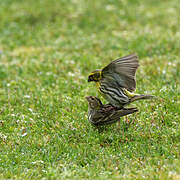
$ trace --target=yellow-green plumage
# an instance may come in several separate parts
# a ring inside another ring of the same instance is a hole
[[[132,55],[129,55],[113,61],[111,63],[101,70],[96,70],[91,73],[88,78],[88,82],[93,81],[95,81],[96,85],[96,86],[101,94],[108,102],[114,106],[119,108],[124,106],[136,100],[153,98],[152,97],[154,96],[148,95],[139,95],[132,92],[136,89],[135,73],[139,65],[138,61],[138,57],[134,54],[130,54]]]

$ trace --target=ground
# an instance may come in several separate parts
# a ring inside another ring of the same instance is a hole
[[[180,130],[179,126],[180,114],[180,42],[179,15],[180,9],[179,0],[152,0],[148,1],[142,0],[101,0],[97,1],[69,0],[30,0],[26,1],[18,0],[0,1],[0,179],[94,179],[170,179],[175,180],[180,178]],[[128,116],[129,124],[122,118],[119,125],[115,124],[107,127],[101,132],[91,126],[87,119],[87,103],[84,97],[88,95],[94,95],[99,96],[93,83],[87,83],[87,76],[93,70],[104,67],[112,60],[134,52],[139,56],[140,66],[136,74],[137,84],[137,93],[152,94],[158,97],[153,100],[137,102],[132,105],[138,107],[139,113]]]

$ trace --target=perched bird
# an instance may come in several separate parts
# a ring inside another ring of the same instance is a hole
[[[138,109],[136,108],[124,108],[120,109],[113,106],[109,104],[103,105],[101,101],[97,97],[91,96],[87,96],[86,98],[88,102],[88,119],[90,122],[91,123],[96,126],[106,125],[114,123],[120,120],[120,117],[125,116],[129,114],[131,114],[138,111]]]
[[[138,61],[138,57],[134,54],[130,54],[130,55],[123,57],[113,61],[108,65],[102,69],[101,70],[99,69],[92,72],[90,74],[88,77],[88,82],[94,81],[101,95],[112,105],[116,107],[121,108],[129,104],[134,101],[142,99],[149,99],[155,96],[150,95],[142,95],[133,93],[134,90],[135,92],[136,86],[136,82],[135,77],[136,71],[139,65]]]

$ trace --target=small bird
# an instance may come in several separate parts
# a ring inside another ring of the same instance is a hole
[[[111,124],[116,122],[120,120],[120,117],[125,116],[129,114],[131,114],[138,111],[138,109],[136,108],[125,108],[119,109],[109,104],[103,105],[99,98],[92,96],[87,96],[86,98],[88,102],[88,118],[89,122],[95,126],[99,126]]]
[[[113,61],[108,65],[102,69],[98,69],[90,73],[88,77],[88,82],[94,81],[100,93],[109,103],[115,107],[121,108],[137,100],[144,99],[150,99],[154,97],[155,96],[150,95],[146,95],[136,94],[132,92],[135,91],[136,87],[136,82],[135,77],[136,71],[139,65],[138,60],[138,58],[136,54],[131,54],[118,59],[117,59]]]

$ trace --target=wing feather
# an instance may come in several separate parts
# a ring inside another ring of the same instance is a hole
[[[91,122],[92,123],[97,126],[106,125],[114,123],[120,120],[120,117],[127,116],[125,115],[131,114],[138,111],[138,109],[136,108],[125,108],[118,110],[116,110],[113,108],[110,109],[108,106],[108,109],[102,109],[96,112],[96,114]]]
[[[107,78],[108,78],[114,81],[115,80],[117,84],[121,87],[125,88],[131,92],[135,90],[136,88],[136,82],[135,77],[136,71],[139,65],[138,60],[138,56],[135,54],[131,54],[118,59],[117,59],[113,61],[102,70],[102,79]],[[112,84],[112,81],[109,81],[110,84]],[[108,82],[107,80],[106,83]]]

